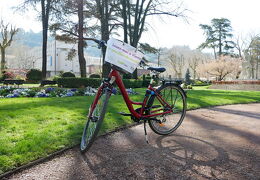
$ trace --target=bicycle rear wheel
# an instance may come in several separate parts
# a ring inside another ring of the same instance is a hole
[[[150,101],[149,104],[152,104],[152,108],[150,110],[150,114],[154,112],[159,113],[161,113],[167,111],[172,110],[172,113],[168,113],[160,116],[155,117],[161,122],[159,122],[152,120],[149,121],[149,125],[152,130],[156,133],[162,135],[167,135],[171,133],[177,129],[181,124],[185,116],[186,112],[186,96],[184,92],[179,86],[172,84],[166,84],[164,85],[163,85],[157,89],[157,93],[161,95],[162,99],[168,103],[161,103],[158,98],[157,96],[152,96],[149,101]]]
[[[85,127],[83,131],[80,147],[81,152],[84,152],[89,149],[94,141],[94,140],[98,133],[102,123],[105,116],[106,111],[109,98],[111,94],[106,88],[101,88],[97,93],[92,104],[89,109],[89,113],[87,119],[87,121]]]

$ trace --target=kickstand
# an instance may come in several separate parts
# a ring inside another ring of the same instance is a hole
[[[144,120],[144,126],[145,138],[148,145],[149,143],[146,129],[146,120]]]

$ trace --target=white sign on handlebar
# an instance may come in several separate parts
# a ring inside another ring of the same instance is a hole
[[[110,63],[121,68],[130,73],[134,73],[132,72],[136,69],[144,55],[144,54],[139,51],[134,47],[133,47],[130,45],[122,42],[113,38],[110,38],[107,43],[107,48],[105,57],[105,61]]]

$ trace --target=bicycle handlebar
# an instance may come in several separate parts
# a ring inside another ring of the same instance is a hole
[[[107,46],[106,42],[103,40],[101,40],[93,38],[83,38],[84,40],[88,40],[93,41],[98,44],[98,47],[99,49],[104,46]],[[140,63],[141,66],[150,66],[146,63],[150,62],[144,57],[143,57]]]

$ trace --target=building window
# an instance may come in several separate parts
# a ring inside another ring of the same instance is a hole
[[[52,56],[50,56],[50,66],[52,66]]]

